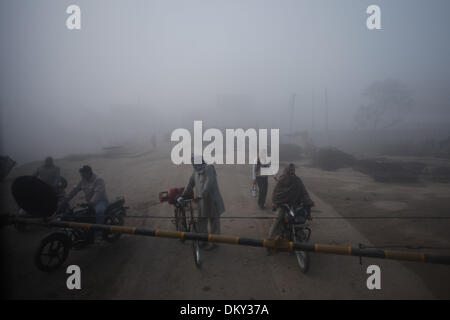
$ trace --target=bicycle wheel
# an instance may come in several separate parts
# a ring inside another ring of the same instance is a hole
[[[197,268],[199,268],[201,267],[200,250],[199,241],[197,240],[193,240],[192,243],[194,258],[195,263]],[[196,223],[194,220],[192,226],[192,231],[195,233],[197,233],[197,228]]]
[[[185,211],[184,208],[177,207],[175,210],[175,220],[176,230],[181,232],[185,232],[187,231],[187,227]]]
[[[304,251],[295,251],[295,255],[300,269],[303,273],[307,272],[309,268],[309,253]],[[293,227],[293,231],[292,233],[294,242],[303,242],[305,238],[305,236],[302,228],[297,228]]]

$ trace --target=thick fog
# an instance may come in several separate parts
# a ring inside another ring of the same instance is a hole
[[[194,120],[203,120],[206,127],[227,128],[280,128],[286,134],[292,121],[295,131],[319,132],[326,129],[326,112],[328,108],[328,129],[333,131],[356,130],[355,114],[364,101],[364,92],[375,82],[393,79],[409,90],[412,108],[404,113],[395,128],[407,130],[420,128],[434,130],[444,137],[450,124],[450,23],[449,18],[450,4],[449,0],[345,1],[289,0],[202,0],[58,1],[32,1],[2,0],[0,4],[0,52],[1,154],[6,154],[19,161],[39,159],[47,155],[61,156],[69,153],[90,152],[112,145],[149,141],[154,133],[161,139],[169,139],[167,134],[176,128],[192,129]],[[66,7],[75,3],[81,7],[81,30],[67,30],[66,25]],[[382,30],[368,30],[366,8],[372,4],[380,5]],[[291,108],[294,93],[295,108],[292,117]]]

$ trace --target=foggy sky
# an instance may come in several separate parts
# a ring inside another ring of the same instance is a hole
[[[20,159],[89,151],[141,137],[146,140],[153,133],[164,134],[178,127],[192,128],[193,120],[204,120],[208,127],[241,127],[286,128],[289,124],[289,107],[292,93],[297,95],[294,124],[298,130],[324,130],[324,91],[328,90],[330,129],[354,129],[353,114],[360,104],[363,90],[375,81],[390,78],[401,80],[414,92],[414,111],[408,115],[410,122],[450,123],[450,23],[449,18],[450,4],[449,0],[400,0],[394,1],[326,0],[195,0],[63,1],[1,0],[0,5],[0,53],[1,153]],[[371,4],[379,4],[382,14],[382,30],[369,31],[366,26],[366,8]],[[81,30],[70,31],[65,27],[66,7],[74,3],[81,7]],[[314,95],[314,117],[310,109]]]

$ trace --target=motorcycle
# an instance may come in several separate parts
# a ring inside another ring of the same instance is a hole
[[[282,204],[279,208],[282,213],[282,225],[280,238],[294,242],[308,242],[311,235],[311,230],[307,224],[306,225],[307,220],[311,220],[310,208],[302,204],[295,206],[291,206],[288,204]],[[302,251],[294,251],[300,270],[305,274],[309,268],[309,261],[310,261],[308,252]]]
[[[78,228],[63,228],[48,235],[41,241],[35,254],[34,260],[36,265],[41,271],[48,272],[52,272],[62,265],[66,260],[71,249],[83,249],[94,243],[94,232],[90,230]],[[71,209],[69,208],[56,217],[56,221],[90,223],[96,223],[95,209],[90,205],[86,204],[80,204]],[[124,219],[128,208],[124,206],[125,201],[124,198],[120,198],[108,205],[104,213],[105,219],[104,224],[109,225],[120,226],[124,225]],[[102,240],[112,243],[116,241],[121,237],[121,233],[111,233],[106,231],[102,233]]]

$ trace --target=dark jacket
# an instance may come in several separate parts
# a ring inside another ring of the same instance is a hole
[[[294,175],[288,175],[285,169],[284,174],[280,177],[274,189],[272,197],[272,202],[278,206],[286,203],[290,205],[296,205],[302,203],[308,206],[312,206],[313,202],[310,197],[302,181],[298,176]]]

